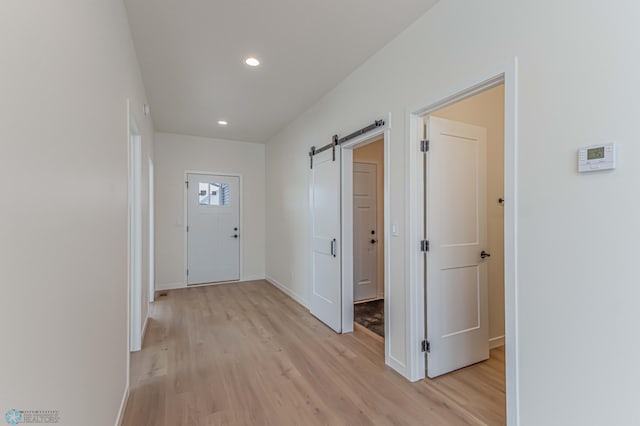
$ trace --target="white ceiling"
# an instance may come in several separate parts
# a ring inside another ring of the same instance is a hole
[[[137,52],[156,130],[164,132],[255,142],[264,142],[325,94],[357,67],[435,4],[438,0],[125,0]],[[263,64],[257,69],[244,65],[244,58],[251,55],[258,57]],[[230,122],[225,129],[216,122],[221,119]]]

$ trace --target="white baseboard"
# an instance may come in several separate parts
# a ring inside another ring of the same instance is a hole
[[[160,291],[181,289],[193,287],[205,286],[214,285],[234,283],[250,281],[264,280],[266,276],[260,275],[252,275],[250,276],[242,277],[240,281],[228,281],[224,282],[208,283],[191,285],[187,285],[183,282],[168,283],[160,284],[156,285],[155,291]]]
[[[309,309],[307,302],[299,295],[273,278],[266,275],[265,280],[279,289],[307,309]]]
[[[251,281],[265,280],[265,276],[263,275],[252,275],[248,276],[243,276],[242,278],[242,282]]]
[[[115,426],[120,426],[122,423],[127,404],[129,396],[129,386],[127,385],[122,399],[119,411],[117,417],[116,421]]]
[[[503,335],[504,336],[500,336],[489,339],[489,348],[492,349],[500,347],[505,345],[505,336]]]
[[[385,363],[399,374],[409,381],[414,382],[418,381],[420,379],[414,379],[410,376],[410,372],[407,367],[406,364],[394,358],[390,353],[388,357],[385,361]]]
[[[141,341],[143,344],[146,333],[149,320],[149,313],[150,305],[147,309],[147,313],[144,321],[141,338]]]
[[[156,284],[155,292],[156,291],[173,290],[175,289],[186,288],[185,283],[181,282],[177,283],[172,283]]]
[[[384,297],[383,297],[378,296],[370,299],[366,299],[358,300],[353,302],[354,305],[371,302],[379,300],[384,300]]]

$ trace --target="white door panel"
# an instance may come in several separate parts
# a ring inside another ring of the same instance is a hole
[[[430,144],[427,156],[427,237],[431,245],[427,257],[427,339],[430,343],[430,351],[427,355],[427,375],[432,378],[489,358],[488,327],[488,302],[487,259],[482,259],[480,254],[486,248],[486,130],[479,127],[434,117],[430,117],[427,125]]]
[[[480,326],[479,307],[478,267],[474,265],[467,267],[444,269],[441,274],[441,279],[449,284],[442,289],[442,304],[450,308],[442,311],[442,327],[441,332],[443,337],[448,337],[460,333],[476,329]]]
[[[353,174],[354,240],[354,301],[370,299],[377,297],[377,245],[378,236],[377,229],[377,169],[375,164],[353,162]]]
[[[310,304],[311,313],[337,332],[341,332],[341,267],[339,250],[340,246],[340,185],[340,148],[335,151],[335,162],[331,149],[318,154],[313,157],[313,166],[311,170],[310,195],[312,246],[312,288]]]
[[[188,228],[187,239],[188,277],[187,284],[195,284],[239,280],[240,247],[239,210],[240,197],[239,190],[239,177],[218,175],[188,174],[188,190],[187,205],[188,217],[187,224]]]

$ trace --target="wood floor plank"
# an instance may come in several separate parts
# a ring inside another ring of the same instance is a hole
[[[156,300],[150,312],[151,317],[142,351],[132,355],[131,392],[123,422],[123,426],[236,425],[457,425],[504,425],[504,351],[494,350],[490,360],[436,379],[410,383],[384,364],[384,341],[358,330],[351,334],[338,335],[315,318],[303,307],[264,280],[171,291]]]

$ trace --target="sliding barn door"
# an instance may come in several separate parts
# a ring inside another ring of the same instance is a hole
[[[311,265],[312,273],[312,287],[310,305],[311,313],[338,333],[342,332],[341,325],[341,272],[340,249],[341,245],[340,230],[341,205],[340,149],[336,148],[335,154],[329,149],[314,156],[311,172],[310,193],[312,253]]]

